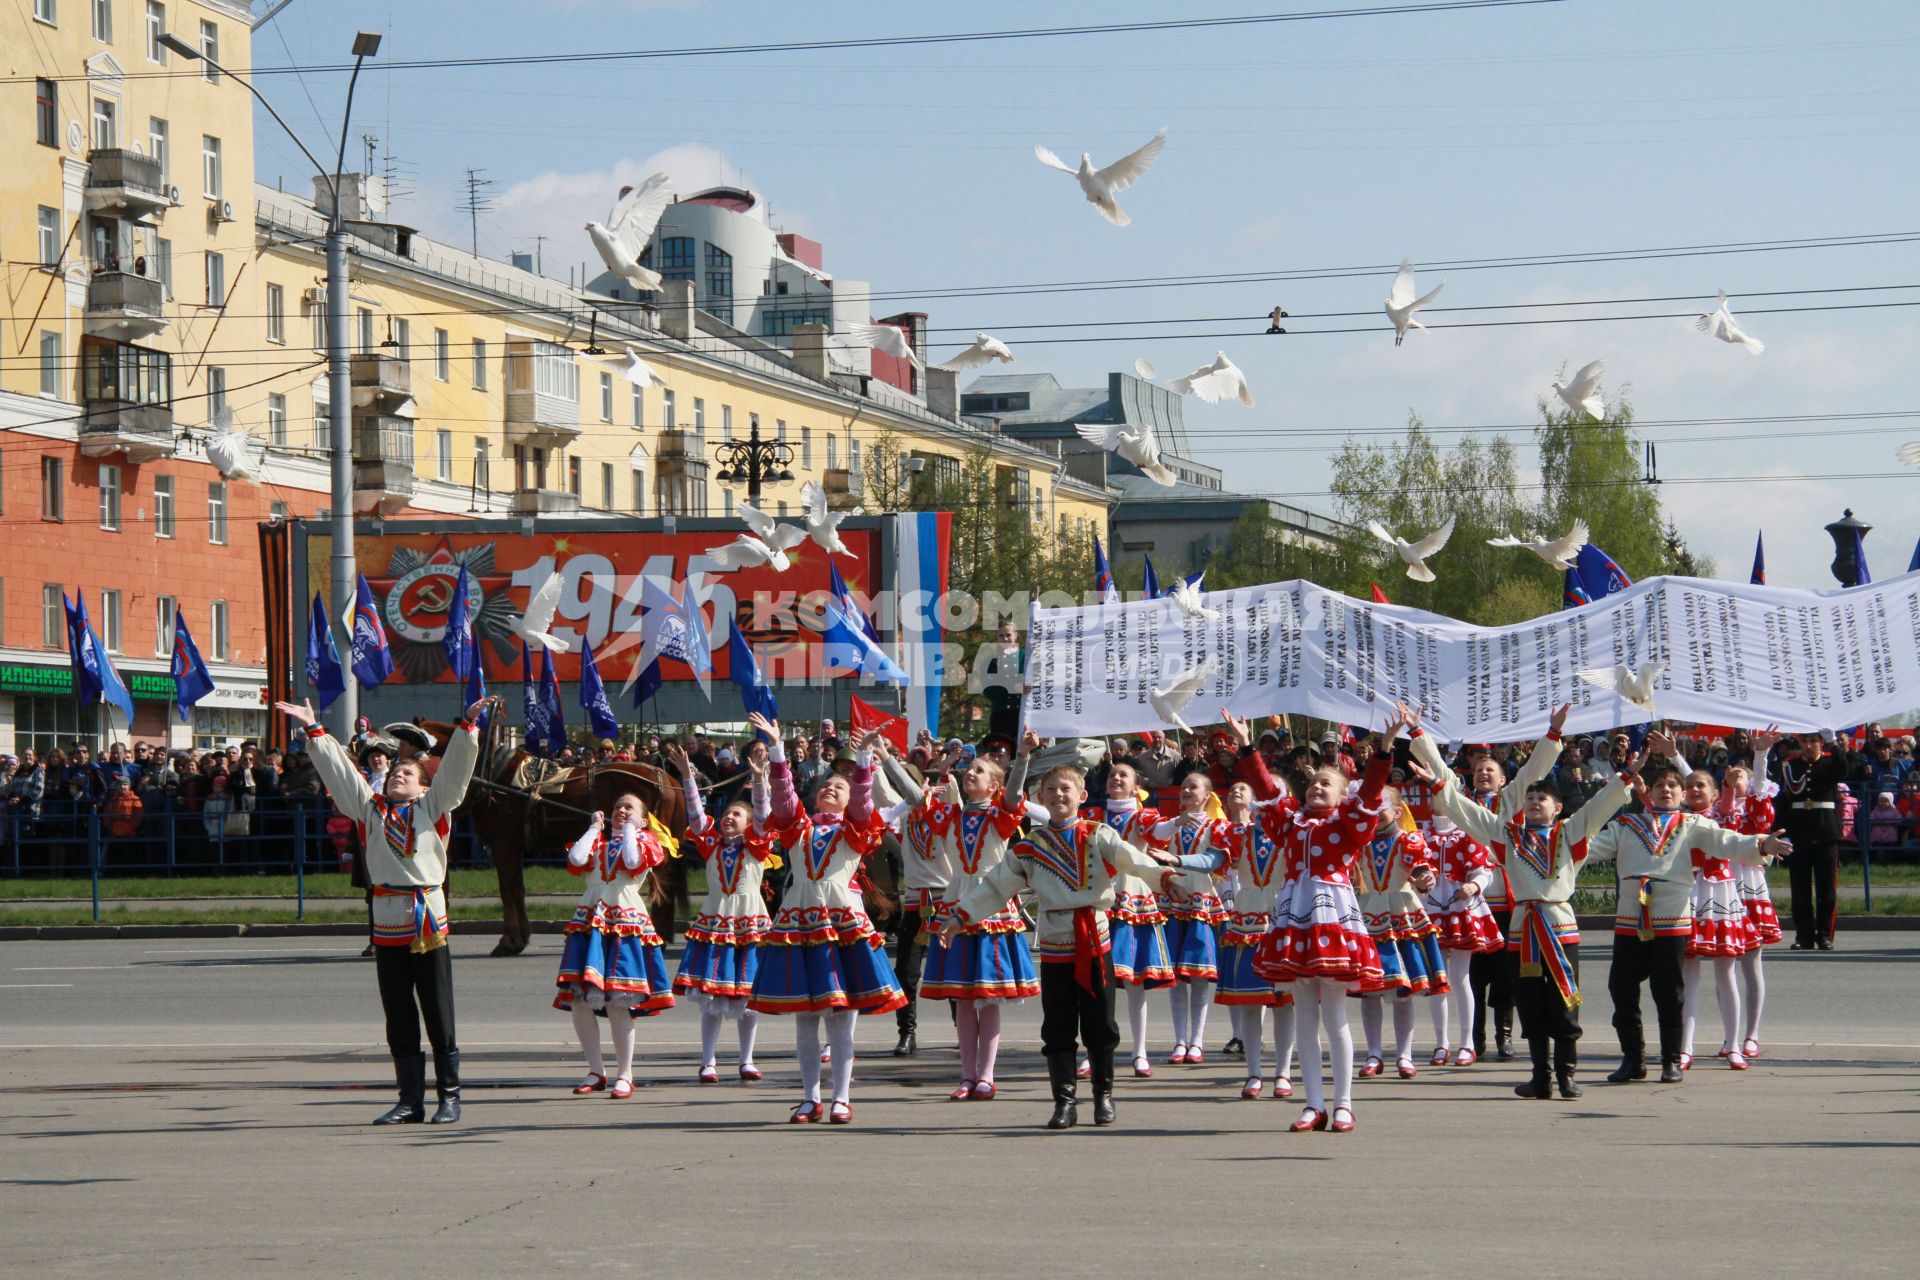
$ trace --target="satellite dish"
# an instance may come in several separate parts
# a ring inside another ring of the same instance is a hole
[[[1155,367],[1147,358],[1142,357],[1136,359],[1134,366],[1136,372],[1142,380],[1153,381],[1157,376]]]

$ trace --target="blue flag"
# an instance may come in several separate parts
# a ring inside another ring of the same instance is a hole
[[[214,690],[214,683],[188,629],[183,610],[175,608],[175,633],[171,657],[170,672],[176,684],[176,704],[183,720],[188,718],[190,708]]]
[[[1150,556],[1144,556],[1143,583],[1142,590],[1147,599],[1156,599],[1162,596],[1158,581]]]
[[[1756,545],[1750,577],[1750,585],[1766,585],[1766,573],[1764,555],[1763,533],[1756,533]],[[1920,560],[1920,547],[1916,547],[1916,557]]]
[[[770,720],[779,719],[775,696],[760,670],[751,647],[736,621],[732,621],[728,644],[729,658],[729,678],[740,688],[745,711],[749,713],[757,712]]]
[[[484,663],[473,643],[472,626],[470,620],[467,629],[467,645],[472,654],[469,673],[466,679],[465,697],[469,705],[487,698],[487,690],[483,672]],[[482,711],[477,722],[478,729],[484,733],[490,719],[490,712]]]
[[[443,638],[443,645],[449,668],[457,679],[468,680],[473,668],[477,665],[470,607],[470,584],[465,561],[460,564]]]
[[[76,591],[74,600],[69,600],[63,591],[63,606],[65,610],[70,660],[74,672],[75,688],[83,706],[90,705],[99,697],[102,688],[97,651],[87,642],[91,629],[84,602],[84,591]]]
[[[365,575],[360,574],[357,583],[351,642],[352,665],[355,676],[364,689],[375,688],[389,678],[395,669],[393,654]]]
[[[583,640],[580,664],[580,704],[587,713],[592,734],[597,739],[612,739],[618,736],[619,726],[597,667],[590,644]]]
[[[1563,607],[1572,608],[1597,601],[1632,584],[1630,579],[1611,557],[1591,542],[1580,548],[1573,567],[1566,572]]]
[[[822,632],[824,670],[829,676],[856,673],[882,683],[911,684],[908,676],[865,632],[848,618],[832,600],[822,604],[825,623]]]
[[[878,633],[869,617],[861,608],[834,564],[829,560],[830,578],[829,588],[844,615],[850,620],[856,622],[870,639],[878,643]]]
[[[311,605],[306,657],[306,676],[316,695],[320,709],[325,710],[346,691],[345,673],[339,660],[325,605],[324,591],[316,591]]]
[[[1908,572],[1911,573],[1920,570],[1920,542],[1917,542],[1915,550],[1909,564]]]
[[[1855,586],[1868,585],[1872,581],[1868,567],[1864,546],[1862,531],[1857,527],[1852,530],[1853,549],[1857,567]]]
[[[1097,534],[1093,538],[1094,574],[1095,580],[1094,585],[1101,604],[1119,604],[1121,599],[1108,562]]]
[[[526,749],[535,755],[550,756],[566,745],[567,741],[551,652],[542,648],[543,662],[539,683],[534,680],[530,653],[523,644],[523,700]]]
[[[712,671],[711,642],[704,614],[697,596],[694,578],[690,573],[682,585],[682,609],[687,630],[685,659],[692,670],[703,694],[711,698],[710,683]]]

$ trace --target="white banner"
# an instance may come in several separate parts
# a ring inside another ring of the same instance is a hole
[[[1920,706],[1920,573],[1858,588],[1825,592],[1673,577],[1648,579],[1591,605],[1506,627],[1484,628],[1411,608],[1362,602],[1300,580],[1204,594],[1215,619],[1187,616],[1170,599],[1032,611],[1024,721],[1043,736],[1097,735],[1169,727],[1150,704],[1150,694],[1205,663],[1208,671],[1183,718],[1191,725],[1216,722],[1221,705],[1247,717],[1294,712],[1367,727],[1382,724],[1396,699],[1420,706],[1431,729],[1447,740],[1510,742],[1544,735],[1552,708],[1572,701],[1569,730],[1589,732],[1656,718],[1804,731],[1846,728]],[[1666,662],[1653,692],[1654,714],[1575,675],[1576,671]]]

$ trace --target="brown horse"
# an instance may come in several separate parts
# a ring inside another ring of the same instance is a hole
[[[483,739],[472,782],[456,814],[471,817],[475,834],[488,846],[499,880],[504,930],[492,954],[507,957],[523,953],[530,940],[524,873],[527,853],[564,851],[586,831],[592,814],[605,804],[596,804],[596,797],[618,790],[625,778],[677,840],[685,838],[685,800],[679,780],[653,765],[629,762],[560,768],[533,791],[516,784],[531,756],[524,750],[504,743],[503,720],[496,712]],[[688,904],[687,858],[673,858],[654,873],[649,896],[657,930],[670,941],[678,908]],[[421,720],[415,722],[435,736],[439,755],[452,726]]]

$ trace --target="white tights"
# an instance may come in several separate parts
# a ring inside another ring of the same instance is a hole
[[[1349,1027],[1344,983],[1325,979],[1302,979],[1293,984],[1299,1023],[1307,1106],[1318,1111],[1327,1112],[1324,1081],[1321,1066],[1321,1030],[1326,1034],[1328,1060],[1334,1082],[1334,1108],[1352,1110],[1352,1084],[1354,1071],[1352,1035]]]
[[[1742,1006],[1745,1024],[1744,1038],[1758,1041],[1761,1021],[1766,999],[1766,983],[1763,966],[1764,949],[1756,946],[1743,954],[1738,961],[1742,989]]]
[[[702,1050],[701,1064],[704,1069],[716,1065],[718,1039],[725,1016],[710,1004],[702,1009],[700,1019]],[[757,1013],[748,1009],[738,1017],[739,1064],[742,1068],[753,1066],[753,1054],[757,1033]]]
[[[1408,1063],[1412,1062],[1415,1013],[1411,997],[1391,996],[1395,1037],[1396,1060]],[[1363,1026],[1369,1057],[1382,1057],[1383,1025],[1383,1004],[1390,998],[1384,994],[1363,996],[1362,1001]]]
[[[1264,1046],[1266,1026],[1270,1013],[1274,1023],[1275,1055],[1275,1078],[1290,1079],[1294,1045],[1295,1010],[1292,1004],[1278,1007],[1260,1006],[1232,1006],[1237,1022],[1237,1033],[1246,1047],[1246,1074],[1249,1078],[1266,1079]]]
[[[1463,1039],[1472,1026],[1474,1010],[1474,996],[1468,975],[1473,952],[1449,950],[1444,953],[1451,993],[1449,997],[1429,999],[1428,1003],[1437,1049],[1452,1050],[1453,1046],[1449,1014],[1462,1030]]]
[[[1132,1035],[1133,1057],[1138,1059],[1147,1057],[1147,1000],[1148,992],[1144,985],[1130,985],[1126,987],[1128,1015]]]
[[[1735,957],[1711,957],[1718,1005],[1722,1023],[1725,1046],[1735,1051],[1740,1051],[1741,1011],[1740,984],[1735,981]],[[1702,964],[1700,957],[1686,957],[1683,961],[1683,1021],[1682,1052],[1693,1054]]]
[[[849,1102],[854,1063],[854,1020],[860,1015],[850,1010],[839,1010],[828,1014],[800,1014],[796,1016],[796,1040],[798,1061],[805,1101],[820,1102],[821,1071],[820,1052],[821,1024],[824,1019],[827,1043],[831,1051],[833,1102]]]
[[[1169,991],[1170,1005],[1176,1045],[1203,1048],[1205,1025],[1210,1004],[1211,983],[1204,979],[1183,979],[1176,981]]]
[[[632,1080],[632,1065],[637,1035],[636,1021],[625,1008],[610,1005],[607,1010],[607,1020],[614,1044],[616,1060],[612,1079]],[[607,1076],[595,1013],[583,999],[575,999],[571,1012],[572,1022],[591,1074]]]

